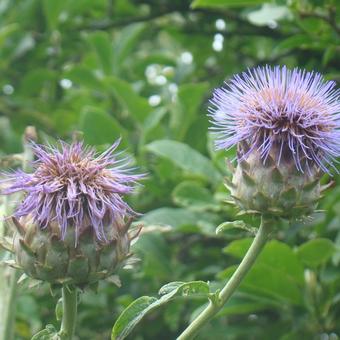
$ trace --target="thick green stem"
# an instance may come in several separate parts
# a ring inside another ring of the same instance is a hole
[[[21,274],[16,269],[8,268],[2,271],[5,277],[1,278],[2,283],[0,286],[0,293],[2,308],[0,308],[1,313],[0,324],[0,340],[12,340],[14,336],[14,327],[16,311],[17,293],[18,288],[17,286],[17,282]],[[36,141],[36,135],[35,128],[29,125],[25,130],[23,138],[23,148],[24,148],[21,160],[22,160],[22,167],[23,171],[30,171],[30,163],[33,159],[33,152],[29,141]],[[4,216],[7,217],[11,213],[7,203],[7,206],[4,210]],[[6,233],[3,225],[1,233],[3,237]],[[16,154],[15,159],[19,157]]]
[[[0,323],[0,340],[9,340],[13,339],[14,335],[13,328],[16,302],[17,282],[19,276],[18,271],[12,268],[1,266],[0,271],[1,278],[0,287],[0,296],[1,300],[0,311],[1,318]],[[0,233],[2,237],[6,235],[5,226],[3,222],[3,218],[7,217],[9,212],[8,205],[9,201],[8,197],[4,197],[3,208],[0,214],[1,224],[1,231]]]
[[[62,286],[62,299],[63,313],[61,326],[59,334],[62,340],[72,340],[74,333],[76,324],[77,312],[77,292],[76,288],[71,289],[69,286]]]
[[[3,319],[4,325],[2,331],[3,331],[0,337],[1,340],[10,340],[14,338],[14,323],[16,310],[17,290],[17,282],[21,274],[15,269],[10,268],[8,271],[9,273],[7,293],[4,303],[5,307],[6,307],[4,312]]]
[[[218,299],[214,300],[210,300],[208,305],[193,321],[177,339],[178,340],[184,340],[193,339],[198,333],[201,328],[219,312],[235,291],[253,265],[264,246],[267,240],[268,235],[271,229],[270,226],[270,220],[268,220],[264,217],[262,217],[261,224],[256,236],[242,261],[232,276],[218,295]]]

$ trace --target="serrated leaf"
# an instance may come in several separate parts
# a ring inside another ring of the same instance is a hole
[[[171,282],[161,288],[158,294],[163,295],[158,299],[146,296],[139,298],[130,304],[122,313],[117,320],[112,330],[111,339],[114,340],[121,340],[126,338],[130,334],[133,329],[148,312],[165,304],[175,297],[180,296],[184,297],[189,296],[208,296],[209,292],[209,286],[206,282],[200,281],[194,281],[190,282]]]
[[[192,295],[196,295],[208,296],[209,292],[209,286],[206,282],[202,281],[197,281],[185,282],[175,281],[177,282],[172,282],[165,285],[159,290],[159,294],[164,296],[162,296],[162,298],[167,300],[177,295],[187,296]]]

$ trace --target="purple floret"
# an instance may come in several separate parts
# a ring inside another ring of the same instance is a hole
[[[294,161],[297,169],[302,172],[312,166],[317,166],[325,172],[329,172],[328,166],[334,167],[334,163],[340,154],[340,113],[339,90],[335,89],[336,83],[332,81],[325,81],[320,74],[295,68],[291,71],[285,67],[276,66],[274,67],[267,66],[254,68],[234,77],[223,87],[215,90],[211,102],[210,115],[213,126],[212,130],[217,134],[216,149],[227,149],[243,141],[247,142],[251,146],[243,158],[257,149],[264,163],[274,146],[278,153],[279,163],[284,149]]]
[[[24,190],[26,196],[15,212],[16,217],[31,216],[36,223],[42,228],[46,228],[51,222],[57,222],[60,227],[62,239],[64,237],[68,228],[74,228],[77,240],[82,230],[92,226],[99,241],[105,241],[104,225],[117,225],[116,221],[120,221],[125,217],[131,217],[136,214],[128,204],[122,199],[123,195],[131,193],[137,183],[144,175],[132,174],[128,166],[130,161],[126,158],[117,160],[117,155],[113,154],[121,141],[117,140],[108,150],[101,154],[97,154],[93,148],[84,147],[82,141],[69,145],[61,141],[59,148],[36,145],[32,146],[37,159],[34,163],[35,172],[31,174],[20,171],[15,172],[9,176],[9,187],[2,193],[9,194]]]

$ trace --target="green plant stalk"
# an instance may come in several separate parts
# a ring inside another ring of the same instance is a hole
[[[76,323],[77,313],[77,288],[70,288],[69,286],[63,285],[62,290],[62,300],[63,312],[61,326],[59,334],[62,340],[72,340],[74,335]]]
[[[16,269],[10,268],[9,271],[10,271],[8,283],[8,286],[6,290],[7,296],[4,301],[5,309],[3,317],[4,323],[3,334],[1,340],[12,340],[14,337],[14,325],[16,309],[17,293],[17,282],[20,276],[20,272]]]
[[[18,273],[15,269],[6,267],[2,267],[0,272],[1,276],[0,293],[2,303],[0,307],[0,315],[2,316],[0,320],[0,340],[9,340],[13,339],[14,335],[13,330],[16,299],[17,281],[19,277]],[[9,201],[7,197],[5,197],[4,200],[3,214],[0,218],[4,218],[8,213],[8,205]],[[1,229],[1,236],[5,236],[5,228],[2,222]]]
[[[263,216],[262,217],[260,227],[249,249],[238,267],[234,273],[219,294],[217,299],[210,299],[208,306],[198,315],[177,339],[178,340],[185,340],[192,339],[197,335],[201,328],[219,312],[238,287],[255,262],[258,256],[266,243],[271,227],[270,228],[271,220]]]
[[[21,275],[18,270],[11,268],[6,268],[3,272],[5,278],[0,278],[3,282],[7,281],[7,283],[3,283],[0,288],[1,288],[2,302],[3,306],[1,310],[0,327],[0,340],[12,340],[14,337],[14,327],[16,311],[17,294],[18,286],[17,282]],[[23,171],[29,171],[30,167],[30,163],[34,158],[32,149],[30,143],[31,140],[36,140],[36,133],[34,127],[28,126],[25,130],[23,138],[23,143],[22,166]],[[10,213],[7,202],[4,212],[4,216],[8,216]],[[2,229],[1,233],[5,236],[5,231]]]

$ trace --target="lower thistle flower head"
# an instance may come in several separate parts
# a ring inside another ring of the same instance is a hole
[[[331,81],[325,82],[320,74],[297,69],[290,70],[285,67],[271,67],[267,66],[254,69],[236,76],[224,87],[216,90],[212,99],[211,118],[217,138],[215,146],[219,149],[227,149],[237,144],[238,156],[238,164],[232,180],[227,184],[237,205],[244,210],[256,211],[260,213],[285,217],[297,217],[312,213],[316,206],[321,193],[320,178],[323,172],[329,173],[329,168],[335,168],[336,157],[340,156],[340,114],[339,91],[335,89],[335,83]]]
[[[126,159],[118,160],[113,151],[117,148],[119,140],[105,152],[98,155],[93,149],[84,147],[81,142],[71,144],[61,143],[60,148],[32,145],[37,159],[34,163],[35,171],[31,174],[20,171],[8,176],[9,184],[3,193],[9,194],[22,190],[26,195],[15,211],[14,222],[19,232],[15,239],[14,246],[17,264],[31,277],[55,284],[60,283],[74,284],[82,287],[111,276],[129,255],[130,241],[128,230],[132,219],[136,214],[123,199],[123,195],[131,193],[136,183],[144,175],[135,175],[128,169]]]

